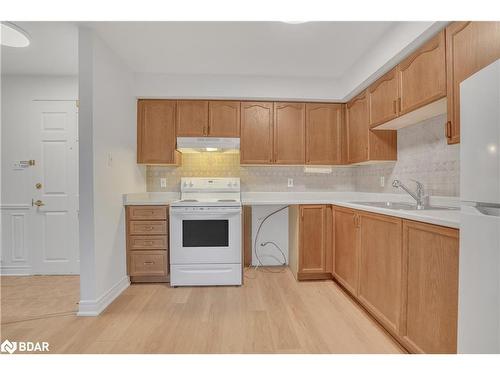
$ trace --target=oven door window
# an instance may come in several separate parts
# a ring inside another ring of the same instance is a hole
[[[228,247],[229,243],[229,220],[182,220],[182,237],[183,247]]]

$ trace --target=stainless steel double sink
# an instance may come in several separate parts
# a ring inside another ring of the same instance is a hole
[[[350,203],[368,206],[373,207],[383,208],[395,210],[425,211],[432,210],[459,210],[459,207],[443,206],[426,206],[422,208],[417,208],[416,204],[407,203],[403,202],[377,201],[369,202],[358,202],[354,201]]]

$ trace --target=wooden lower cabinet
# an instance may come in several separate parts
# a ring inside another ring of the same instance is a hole
[[[405,261],[403,281],[406,286],[404,290],[403,313],[403,321],[401,335],[404,343],[412,352],[421,353],[457,353],[458,277],[459,230],[404,220],[403,225],[403,254]]]
[[[127,274],[130,276],[131,282],[168,282],[169,278],[168,227],[168,206],[132,205],[126,207],[126,230],[127,262]]]
[[[362,304],[389,330],[396,335],[399,331],[401,314],[402,272],[402,220],[396,217],[360,212],[358,221],[359,225],[359,286],[357,296]]]
[[[357,220],[356,211],[351,209],[335,206],[333,210],[333,265],[333,275],[337,281],[345,287],[353,295],[357,295],[358,283],[358,249]]]
[[[289,239],[290,257],[290,267],[295,276],[298,280],[319,279],[331,279],[332,265],[332,209],[330,205],[301,205],[289,207],[289,234],[293,237]]]
[[[139,276],[140,277],[167,277],[168,260],[167,251],[165,250],[135,250],[130,252],[129,275],[133,277]]]
[[[458,301],[458,259],[459,231],[455,229],[423,223],[341,207],[333,206],[333,277],[340,284],[411,353],[456,353]]]

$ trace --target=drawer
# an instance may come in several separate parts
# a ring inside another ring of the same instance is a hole
[[[163,249],[168,249],[167,236],[129,236],[128,242],[130,250],[142,250]]]
[[[167,221],[129,221],[129,235],[162,235],[160,234],[167,235]]]
[[[168,274],[167,269],[167,251],[162,250],[150,251],[130,251],[129,268],[129,272],[130,276],[165,276]]]
[[[128,220],[167,220],[167,206],[128,206]]]

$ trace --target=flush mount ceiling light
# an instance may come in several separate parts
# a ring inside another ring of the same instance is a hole
[[[30,38],[28,33],[16,25],[12,23],[8,22],[1,22],[0,39],[0,44],[3,46],[16,47],[20,48],[21,47],[27,47],[30,43]]]

